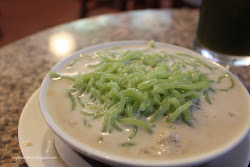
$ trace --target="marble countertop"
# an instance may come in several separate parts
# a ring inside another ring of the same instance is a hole
[[[128,40],[153,40],[177,45],[191,49],[193,49],[193,41],[198,19],[198,10],[192,9],[182,9],[180,10],[148,10],[128,12],[117,14],[104,15],[80,20],[57,26],[53,28],[37,33],[15,42],[0,49],[0,115],[0,166],[27,166],[24,160],[19,159],[17,160],[12,157],[22,156],[18,141],[18,123],[23,107],[35,90],[38,89],[44,77],[51,67],[71,53],[82,48],[92,45],[111,41]],[[250,66],[242,68],[233,68],[231,69],[244,83],[248,90],[250,90]],[[59,45],[64,47],[58,47]]]

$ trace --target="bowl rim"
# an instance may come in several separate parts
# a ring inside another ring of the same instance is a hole
[[[48,125],[52,130],[55,134],[68,144],[75,150],[85,155],[97,160],[101,161],[105,163],[117,164],[121,164],[131,166],[143,166],[147,167],[152,166],[158,167],[163,166],[181,166],[198,165],[216,158],[222,155],[231,150],[239,144],[247,135],[249,131],[250,127],[249,125],[244,128],[238,136],[237,136],[231,141],[218,148],[215,150],[202,154],[198,156],[180,159],[172,160],[139,160],[131,158],[124,157],[112,154],[108,154],[104,152],[83,144],[84,143],[79,142],[61,129],[57,125],[53,120],[48,111],[46,107],[46,91],[48,87],[50,80],[49,73],[47,73],[41,85],[39,96],[39,104],[42,115]],[[148,44],[148,41],[134,40],[129,41],[119,41],[111,42],[90,46],[75,52],[59,62],[50,70],[57,71],[65,65],[77,57],[81,54],[91,52],[97,50],[108,48],[116,46],[129,46],[140,45],[140,46]],[[248,93],[246,89],[240,81],[228,70],[219,64],[213,61],[202,56],[198,53],[194,51],[178,46],[159,42],[155,42],[156,47],[164,47],[177,50],[181,52],[187,53],[216,65],[230,73],[241,85],[245,91],[245,93]],[[248,108],[250,106],[248,103]]]

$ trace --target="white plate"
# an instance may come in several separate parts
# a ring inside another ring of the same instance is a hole
[[[39,93],[38,89],[30,98],[26,104],[21,115],[18,128],[18,133],[19,143],[23,156],[17,158],[25,158],[25,160],[30,167],[65,167],[67,166],[62,160],[57,152],[55,148],[55,136],[49,128],[43,118],[40,111],[38,99]],[[247,167],[250,160],[250,135],[248,135],[236,148],[224,155],[208,163],[198,166],[201,167]],[[71,164],[77,164],[78,159],[71,157]],[[65,149],[66,149],[65,153],[73,151],[71,148],[64,145]],[[25,145],[30,145],[32,142],[32,146],[25,146]],[[84,164],[84,160],[80,163]],[[74,165],[68,165],[71,166],[76,166]],[[66,155],[71,155],[70,153]],[[85,165],[78,165],[83,166]]]
[[[37,90],[30,98],[26,104],[21,115],[18,128],[18,133],[19,143],[23,156],[19,158],[24,158],[28,166],[37,167],[53,166],[54,167],[66,167],[67,165],[62,161],[55,148],[54,143],[54,134],[49,128],[44,120],[42,116],[39,108],[39,104],[38,100],[39,90]]]

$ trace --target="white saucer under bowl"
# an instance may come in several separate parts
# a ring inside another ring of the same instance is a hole
[[[39,93],[39,88],[30,98],[26,104],[22,112],[19,123],[18,129],[18,133],[19,143],[23,156],[18,158],[25,158],[25,160],[30,167],[67,167],[65,166],[75,167],[80,166],[87,167],[89,166],[85,160],[80,156],[73,156],[79,153],[74,152],[71,148],[61,141],[57,142],[58,146],[59,155],[55,147],[55,136],[54,134],[47,125],[41,114],[39,107],[39,103],[38,99]],[[247,167],[249,163],[250,159],[250,133],[240,144],[231,151],[224,155],[208,163],[198,166],[201,167],[220,167],[224,166],[229,167]],[[64,162],[60,156],[60,155],[64,158]]]

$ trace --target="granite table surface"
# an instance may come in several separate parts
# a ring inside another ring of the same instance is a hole
[[[13,157],[22,157],[18,141],[18,123],[22,110],[29,98],[40,85],[47,72],[58,62],[71,53],[88,46],[105,42],[125,40],[153,40],[181,46],[186,48],[193,49],[193,41],[200,12],[196,9],[179,9],[177,10],[148,10],[134,11],[115,14],[102,15],[95,17],[78,20],[57,26],[32,35],[0,48],[0,166],[28,166],[23,159],[14,159]],[[242,81],[249,91],[250,89],[250,66],[242,68],[230,68]],[[57,47],[59,45],[64,47]]]

